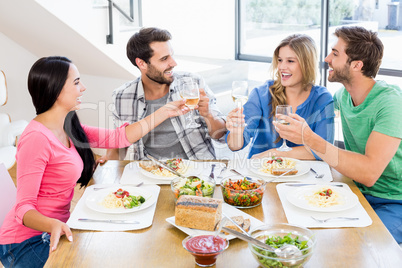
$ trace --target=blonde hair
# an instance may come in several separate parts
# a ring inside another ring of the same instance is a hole
[[[302,85],[306,91],[310,85],[314,85],[316,80],[318,66],[317,53],[314,40],[310,36],[302,34],[293,34],[282,40],[274,52],[273,58],[270,70],[274,81],[273,85],[269,89],[271,96],[271,104],[272,108],[271,112],[271,116],[275,115],[276,106],[287,104],[286,95],[286,88],[281,83],[280,73],[278,71],[278,65],[279,51],[281,47],[289,46],[295,53],[301,69],[302,75]]]
[[[318,67],[318,61],[316,48],[314,40],[310,36],[302,34],[293,34],[282,40],[274,52],[273,58],[270,70],[274,83],[269,89],[271,96],[271,110],[270,117],[275,116],[276,106],[287,104],[286,93],[286,88],[281,83],[281,75],[278,71],[278,61],[280,48],[288,46],[295,52],[297,60],[298,60],[302,74],[302,85],[305,91],[309,86],[314,85],[316,80]],[[274,143],[278,142],[282,139],[278,136]]]

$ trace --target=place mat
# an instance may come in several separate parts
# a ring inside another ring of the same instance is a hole
[[[222,211],[225,215],[229,217],[238,216],[242,216],[246,219],[250,219],[250,231],[251,231],[259,227],[264,225],[264,222],[263,222],[238,209],[237,208],[223,202],[222,207]],[[167,218],[166,221],[177,228],[189,235],[194,235],[192,236],[201,235],[215,235],[215,231],[209,231],[190,228],[185,227],[176,225],[175,222],[175,216],[174,216]],[[220,235],[230,240],[237,237],[234,237],[236,236],[230,234],[226,235],[222,234]]]
[[[68,226],[73,229],[104,231],[119,231],[136,230],[146,228],[152,225],[153,219],[155,212],[157,201],[149,207],[143,210],[122,214],[113,214],[97,212],[89,208],[86,204],[86,198],[94,192],[94,187],[110,186],[114,186],[125,189],[123,185],[107,185],[98,184],[87,187],[83,195],[78,202],[67,223]],[[130,220],[139,221],[139,224],[120,224],[112,223],[90,222],[86,222],[78,221],[79,218],[85,218],[101,220]],[[144,188],[158,198],[160,190],[160,187],[156,185],[143,185],[140,189]]]
[[[319,174],[324,174],[323,178],[315,178],[315,174],[313,172],[309,171],[303,175],[295,176],[282,176],[273,182],[308,182],[312,183],[321,182],[329,182],[333,181],[333,179],[330,168],[328,164],[322,161],[305,161],[299,160],[303,164],[308,165],[312,168]],[[230,176],[234,174],[234,173],[230,171],[231,168],[236,170],[246,176],[269,180],[275,177],[267,175],[263,177],[252,170],[258,170],[261,164],[261,159],[238,159],[229,161],[228,165],[228,169],[225,173],[226,176]]]
[[[321,212],[306,210],[295,206],[287,200],[287,194],[292,191],[301,187],[295,187],[289,186],[285,183],[281,183],[276,186],[278,194],[280,199],[289,224],[295,224],[310,228],[329,228],[352,227],[365,227],[372,224],[372,220],[363,207],[359,201],[354,207],[346,210],[334,212]],[[323,219],[335,217],[356,217],[360,220],[331,220],[325,223],[320,223],[312,219],[311,216],[312,216],[318,219]],[[332,184],[341,184],[345,190],[352,191],[347,184],[338,182]],[[332,183],[322,183],[329,186]]]
[[[175,177],[171,177],[171,179],[156,179],[149,176],[144,175],[144,173],[139,169],[141,169],[136,162],[131,162],[125,166],[120,182],[122,184],[136,184],[140,182],[144,182],[144,184],[157,184],[159,185],[170,184]],[[217,164],[214,170],[215,178],[220,174],[220,172],[225,165],[224,163],[218,162],[204,162],[192,161],[193,169],[185,175],[193,175],[203,177],[208,177],[210,173],[212,164]]]

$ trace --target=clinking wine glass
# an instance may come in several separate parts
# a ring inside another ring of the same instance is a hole
[[[233,81],[232,84],[232,91],[231,93],[233,101],[236,103],[237,107],[241,108],[248,100],[248,82],[246,81]]]
[[[286,120],[280,119],[278,117],[278,115],[290,115],[288,114],[292,113],[292,106],[288,105],[278,105],[276,108],[276,122],[281,124],[288,125],[289,125],[289,122],[284,121]],[[289,147],[288,147],[285,139],[283,139],[283,143],[281,147],[277,148],[278,151],[290,151],[293,149]]]
[[[185,105],[190,108],[190,112],[191,114],[189,118],[189,121],[186,126],[188,128],[197,128],[201,126],[201,125],[195,122],[194,117],[194,109],[197,105],[199,101],[199,88],[197,83],[190,77],[183,77],[185,78],[181,79],[180,86],[180,96],[186,100]]]
[[[239,108],[239,113],[241,113],[241,109],[244,104],[248,101],[248,82],[246,81],[233,81],[232,84],[232,89],[231,94],[232,98],[235,103],[237,108]]]

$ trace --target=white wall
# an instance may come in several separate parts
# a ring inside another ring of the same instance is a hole
[[[6,75],[8,87],[8,103],[4,106],[0,107],[0,112],[5,112],[9,114],[13,120],[18,120],[23,119],[29,121],[36,115],[27,87],[27,79],[29,70],[38,57],[34,55],[1,33],[0,34],[0,42],[1,46],[0,55],[0,69],[4,71]],[[81,74],[81,79],[87,88],[83,98],[82,111],[79,112],[82,122],[91,125],[97,125],[103,127],[113,127],[108,124],[111,117],[111,113],[109,106],[112,101],[111,95],[113,90],[128,80],[118,79]]]
[[[167,29],[173,36],[172,42],[176,55],[188,55],[197,57],[201,57],[223,59],[234,59],[235,47],[235,1],[231,0],[148,0],[142,1],[143,19],[143,24],[147,27],[152,26]]]

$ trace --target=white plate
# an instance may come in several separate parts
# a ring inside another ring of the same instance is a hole
[[[141,174],[153,179],[162,180],[166,180],[170,181],[177,177],[178,176],[174,176],[170,177],[157,175],[145,170],[139,166],[139,165],[138,161],[136,164]],[[191,175],[198,175],[198,173],[194,167],[194,162],[187,160],[183,159],[183,162],[186,167],[188,167],[184,170],[186,170],[182,175],[186,176]]]
[[[148,190],[142,189],[138,187],[126,186],[116,186],[107,188],[95,191],[88,196],[85,201],[86,205],[91,209],[98,212],[115,214],[119,214],[130,213],[146,209],[152,205],[157,201],[157,196],[152,195]],[[113,192],[120,188],[127,191],[131,194],[129,195],[139,196],[139,195],[143,196],[146,200],[143,204],[138,207],[135,207],[131,209],[119,208],[113,209],[105,207],[101,205],[102,200],[110,193]]]
[[[292,160],[296,162],[296,168],[298,171],[296,174],[292,175],[285,175],[280,178],[279,177],[279,181],[282,177],[283,179],[297,177],[305,174],[309,172],[310,170],[310,165],[306,162],[291,158],[286,158]],[[278,175],[274,175],[261,171],[263,161],[267,161],[269,159],[263,159],[258,163],[254,163],[254,166],[252,161],[251,165],[248,168],[250,171],[256,174],[262,176],[271,177],[275,177]]]
[[[300,208],[312,211],[323,212],[334,212],[346,210],[351,208],[358,204],[358,197],[348,188],[335,187],[330,185],[319,184],[321,185],[305,186],[301,186],[294,190],[289,192],[286,196],[287,200],[292,204]],[[323,187],[332,189],[337,192],[340,198],[340,205],[335,205],[328,207],[317,207],[312,205],[306,200],[306,196],[310,195],[322,188]]]
[[[222,210],[225,215],[229,217],[238,216],[242,216],[246,218],[250,219],[251,227],[250,225],[250,230],[252,230],[260,226],[264,225],[264,223],[244,212],[240,210],[225,203],[223,203]],[[215,231],[209,231],[194,229],[175,225],[175,217],[173,216],[171,217],[166,219],[167,222],[171,224],[185,233],[189,235],[215,235]],[[232,235],[224,235],[222,232],[221,235],[222,236],[229,240],[230,240],[236,237]]]

